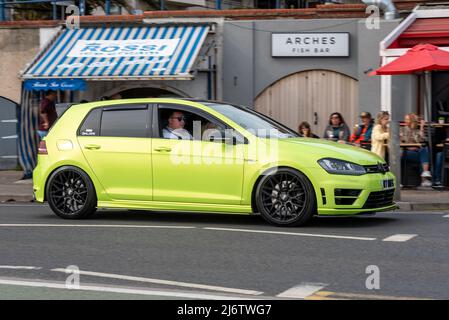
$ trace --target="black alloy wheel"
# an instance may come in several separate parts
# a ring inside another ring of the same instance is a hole
[[[256,190],[256,205],[263,218],[272,224],[279,226],[296,226],[305,224],[316,212],[316,201],[313,187],[305,175],[295,170],[287,168],[282,168],[265,175],[264,175],[260,181]]]
[[[87,218],[94,214],[96,210],[97,200],[95,190],[93,184],[87,174],[78,168],[66,166],[58,169],[52,173],[48,181],[46,192],[47,201],[55,214],[64,219],[80,219]]]

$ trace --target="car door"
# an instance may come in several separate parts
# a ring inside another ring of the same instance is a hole
[[[193,140],[187,140],[163,138],[162,130],[167,124],[161,115],[170,113],[177,110],[217,126],[220,130],[226,128],[225,124],[196,108],[179,105],[164,104],[159,106],[153,113],[152,165],[153,169],[153,199],[157,201],[195,203],[240,204],[242,195],[243,174],[244,166],[244,147],[242,143],[232,144],[216,139],[212,141],[202,140],[202,135],[198,136],[197,129],[203,127],[204,123],[197,123],[196,130],[192,124],[193,132]]]
[[[127,200],[148,201],[152,200],[151,140],[149,136],[150,132],[150,113],[146,104],[140,105],[120,105],[93,109],[86,118],[78,133],[78,140],[83,153],[89,165],[109,196],[114,200]]]

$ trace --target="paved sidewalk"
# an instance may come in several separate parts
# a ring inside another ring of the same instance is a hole
[[[413,189],[401,190],[401,200],[397,202],[401,210],[408,211],[449,211],[449,190],[440,191],[429,188],[419,188]]]
[[[23,171],[0,171],[0,203],[5,202],[29,202],[33,200],[33,190],[32,179],[20,180],[23,176]]]
[[[449,211],[449,191],[437,191],[430,188],[419,188],[415,189],[401,190],[401,200],[397,202],[401,211]],[[9,202],[29,202],[33,200],[32,192],[33,188],[31,179],[24,180],[20,180],[24,174],[20,171],[0,171],[0,203]]]

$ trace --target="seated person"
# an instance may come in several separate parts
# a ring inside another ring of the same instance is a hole
[[[404,120],[405,126],[400,128],[400,143],[419,144],[425,142],[424,128],[425,122],[424,120],[421,120],[420,129],[418,123],[418,116],[414,113],[406,114]],[[422,181],[421,186],[428,187],[433,184],[426,178],[433,178],[429,170],[429,152],[427,147],[410,147],[405,149],[402,154],[402,157],[404,157],[409,161],[419,162],[421,165],[421,179]]]
[[[350,143],[354,144],[354,145],[363,147],[367,148],[371,148],[370,144],[373,125],[373,120],[371,114],[368,112],[363,112],[360,114],[360,118],[362,122],[362,124],[357,126],[354,131],[352,135],[350,137]]]
[[[319,136],[318,136],[313,133],[312,134],[311,128],[309,123],[304,121],[305,122],[301,122],[298,128],[298,132],[304,137],[309,138],[318,138],[319,140]]]
[[[434,181],[433,187],[435,187],[439,188],[443,187],[441,179],[442,178],[442,174],[443,158],[444,154],[443,151],[439,151],[441,152],[437,152],[436,156],[435,165],[435,169],[433,173]],[[442,142],[448,144],[449,142],[449,129],[446,134],[447,134],[446,139]]]
[[[173,139],[192,140],[192,136],[188,130],[184,129],[185,125],[186,119],[182,111],[175,111],[168,117],[168,124],[162,131],[164,138]]]
[[[215,123],[211,122],[207,122],[204,126],[203,134],[202,135],[202,139],[203,141],[216,142],[222,142],[228,139],[232,138],[232,129],[228,132],[222,127],[219,125]]]
[[[350,134],[350,130],[345,121],[342,115],[338,112],[335,112],[330,115],[329,120],[329,124],[326,128],[323,137],[325,139],[345,144],[349,140]]]

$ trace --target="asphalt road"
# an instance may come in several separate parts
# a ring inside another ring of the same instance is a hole
[[[281,228],[270,226],[257,216],[141,212],[109,210],[100,211],[93,219],[68,221],[56,217],[46,205],[22,204],[1,204],[0,209],[0,299],[116,299],[215,299],[232,298],[255,299],[272,298],[343,299],[387,299],[408,298],[449,299],[449,213],[384,213],[373,216],[345,218],[315,218],[307,227]],[[66,281],[73,286],[78,275],[64,272],[69,265],[79,269],[80,290],[66,290]],[[368,289],[366,285],[369,276],[369,283],[380,288]]]

